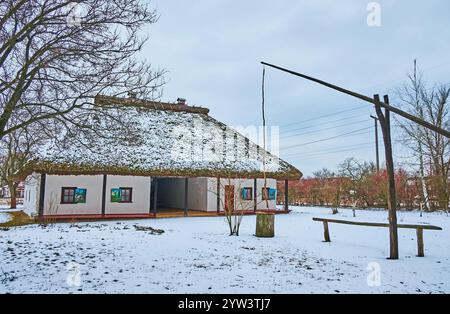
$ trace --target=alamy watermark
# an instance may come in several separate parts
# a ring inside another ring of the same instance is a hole
[[[217,123],[205,120],[196,119],[191,122],[191,125],[174,127],[171,131],[172,145],[170,158],[174,161],[190,160],[201,163],[219,163],[247,162],[258,161],[262,171],[264,166],[262,162],[265,158],[266,165],[270,167],[269,171],[277,171],[279,167],[280,141],[280,134],[279,127],[275,126],[266,127],[265,129],[261,126],[236,126],[231,128],[224,125],[218,127]],[[265,151],[271,153],[266,155]]]
[[[67,264],[66,269],[66,284],[70,287],[80,287],[82,283],[81,274],[81,265],[77,263],[73,262]]]
[[[381,27],[382,23],[382,11],[381,4],[378,2],[369,2],[367,6],[367,11],[369,12],[367,18],[367,25],[370,27]]]
[[[366,269],[368,273],[367,278],[367,285],[370,287],[380,287],[381,285],[381,266],[378,262],[372,262],[368,264]]]

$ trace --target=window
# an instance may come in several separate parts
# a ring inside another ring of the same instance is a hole
[[[63,187],[62,190],[61,204],[79,204],[86,203],[86,198],[87,190],[82,188],[68,187]]]
[[[132,201],[132,188],[114,188],[112,189],[111,190],[111,202],[114,203],[131,203]]]
[[[276,198],[276,189],[268,188],[262,188],[262,200],[275,200]]]
[[[242,200],[251,201],[253,197],[253,189],[251,188],[243,188],[241,191],[241,198]]]
[[[75,194],[76,188],[69,188],[63,187],[62,189],[62,193],[61,204],[75,204]]]
[[[132,189],[130,188],[121,188],[121,203],[131,203],[132,201]]]

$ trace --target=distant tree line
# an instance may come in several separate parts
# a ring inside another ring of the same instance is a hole
[[[340,164],[335,172],[328,169],[324,169],[314,172],[313,176],[289,183],[289,201],[291,205],[310,206],[346,207],[369,208],[387,208],[387,177],[386,170],[382,169],[378,172],[374,164],[367,162],[361,162],[353,158],[349,158]],[[408,171],[403,168],[398,168],[395,175],[397,196],[399,208],[412,209],[417,209],[424,204],[421,187],[421,178],[414,172]],[[446,205],[440,202],[439,191],[440,179],[436,176],[426,177],[430,197],[429,202],[430,206],[429,210],[447,209]],[[278,188],[279,204],[284,202],[284,184],[280,182]]]

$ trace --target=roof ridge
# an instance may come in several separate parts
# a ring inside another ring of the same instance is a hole
[[[116,105],[124,106],[129,107],[144,108],[156,110],[193,113],[209,115],[210,109],[203,107],[191,106],[184,104],[165,102],[153,101],[141,99],[131,98],[124,98],[112,96],[100,95],[95,96],[95,104],[99,106]]]

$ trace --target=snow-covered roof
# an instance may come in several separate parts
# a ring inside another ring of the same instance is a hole
[[[80,143],[72,143],[67,147],[60,147],[52,142],[44,146],[38,158],[31,163],[30,171],[60,174],[98,174],[103,173],[112,174],[156,176],[258,178],[266,176],[270,178],[285,179],[299,179],[302,175],[300,171],[288,163],[269,153],[233,129],[209,116],[206,108],[187,106],[183,104],[158,103],[152,102],[143,107],[143,103],[138,104],[141,108],[137,110],[129,99],[103,97],[97,101],[115,105],[129,106],[127,111],[134,128],[138,128],[141,138],[133,144],[113,140],[109,141],[102,137],[93,140],[89,148]]]

